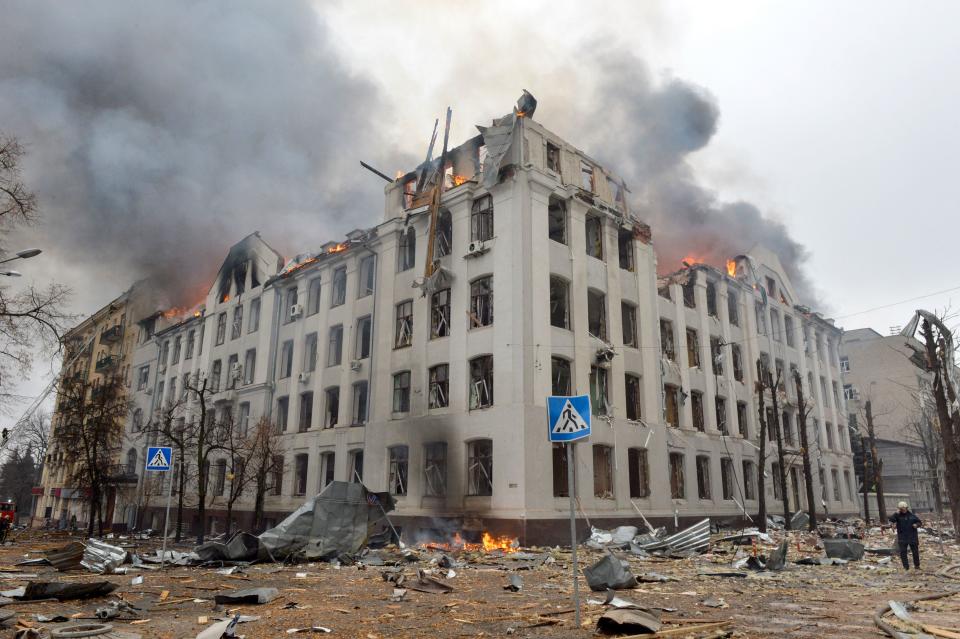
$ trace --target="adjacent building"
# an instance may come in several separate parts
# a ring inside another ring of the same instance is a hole
[[[882,477],[884,493],[907,494],[912,509],[923,512],[937,510],[937,500],[945,497],[941,447],[938,441],[937,417],[932,397],[932,374],[927,371],[925,349],[919,340],[899,334],[884,336],[868,327],[845,332],[841,344],[841,366],[843,373],[843,389],[848,401],[848,423],[854,438],[867,435],[866,402],[871,404],[878,457],[882,460]],[[865,453],[869,458],[869,442],[864,438],[860,459]],[[873,474],[868,463],[868,474]]]
[[[452,151],[434,174],[445,187],[434,210],[429,180],[417,169],[386,185],[383,221],[285,261],[255,233],[232,248],[202,304],[177,318],[149,312],[138,318],[140,341],[132,357],[132,412],[121,457],[140,468],[150,437],[143,425],[176,400],[190,380],[205,379],[215,390],[216,416],[245,429],[265,416],[279,432],[282,452],[266,503],[267,524],[289,513],[332,480],[358,481],[396,495],[394,522],[411,537],[486,530],[518,536],[523,543],[561,541],[567,529],[567,464],[573,464],[580,507],[596,526],[636,519],[638,509],[652,522],[756,515],[758,491],[757,361],[771,370],[800,371],[812,411],[806,425],[815,453],[814,491],[830,514],[853,513],[857,507],[838,352],[841,329],[801,305],[777,257],[759,245],[733,262],[730,273],[699,264],[659,279],[652,231],[628,209],[622,179],[527,116],[511,113]],[[788,475],[787,487],[776,486],[774,442],[764,464],[769,513],[805,506],[793,383],[787,379],[780,390]],[[573,458],[547,440],[546,397],[589,393],[594,421],[592,438],[576,444]],[[159,527],[164,497],[142,476],[117,519],[143,527]],[[201,473],[212,485],[207,528],[223,529],[228,472],[220,459]],[[244,496],[233,514],[239,527],[250,525],[251,497]],[[181,419],[197,418],[186,401]]]

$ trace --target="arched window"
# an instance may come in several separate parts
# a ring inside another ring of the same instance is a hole
[[[137,464],[137,459],[138,455],[136,449],[132,448],[128,450],[127,457],[126,470],[127,474],[136,474]]]

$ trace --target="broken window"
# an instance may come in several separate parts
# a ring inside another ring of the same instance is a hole
[[[696,273],[690,272],[685,283],[682,284],[682,292],[683,302],[686,307],[692,309],[696,308],[695,284],[696,280]]]
[[[824,503],[827,499],[827,491],[825,471],[823,468],[820,468],[818,474],[819,481],[821,490],[821,498]]]
[[[245,358],[243,370],[243,384],[250,384],[254,383],[256,363],[256,349],[248,349],[245,354]]]
[[[494,210],[492,200],[492,196],[488,194],[481,197],[473,201],[471,209],[471,241],[486,241],[492,239],[494,234]]]
[[[699,368],[701,363],[700,356],[699,339],[697,331],[689,327],[686,331],[687,351],[688,367],[693,368]]]
[[[609,388],[608,377],[609,379],[609,371],[605,368],[595,365],[591,366],[590,379],[590,393],[591,407],[593,414],[600,415],[608,415],[610,411]]]
[[[834,450],[834,438],[833,427],[830,422],[825,422],[825,426],[827,447],[828,450]]]
[[[413,204],[413,200],[416,193],[416,188],[417,178],[412,178],[403,183],[403,196],[404,208],[407,209],[412,208]]]
[[[316,332],[312,332],[307,335],[305,339],[303,370],[307,372],[311,372],[315,371],[317,362],[318,336]]]
[[[469,316],[471,329],[487,326],[493,324],[493,303],[492,276],[487,276],[476,279],[470,284],[470,311]]]
[[[483,355],[470,360],[470,366],[469,409],[485,408],[491,406],[494,400],[493,371],[493,355]]]
[[[307,453],[303,453],[294,455],[294,471],[294,489],[293,494],[296,496],[301,496],[306,494],[306,490],[309,458]]]
[[[295,286],[287,289],[286,292],[286,305],[284,311],[285,313],[284,318],[287,323],[294,321],[298,316],[300,312],[300,308],[298,306],[298,291]]]
[[[298,427],[298,432],[306,432],[311,428],[312,424],[313,402],[313,392],[305,392],[300,394],[299,416]]]
[[[710,464],[710,459],[706,456],[696,456],[697,483],[698,487],[698,499],[707,500],[711,499]]]
[[[848,500],[853,501],[854,498],[853,493],[853,488],[851,479],[851,475],[849,470],[844,470],[844,483],[846,490]],[[796,503],[799,503],[798,499]]]
[[[326,364],[328,367],[340,365],[342,360],[342,352],[343,328],[342,323],[329,328],[328,345],[327,360]]]
[[[438,259],[450,254],[452,249],[452,234],[453,230],[452,225],[452,216],[450,211],[446,209],[441,209],[438,214],[435,237],[435,254]]]
[[[737,297],[737,293],[728,287],[727,303],[728,307],[728,320],[731,325],[739,326],[739,307]]]
[[[635,270],[634,242],[632,229],[620,227],[618,230],[618,248],[619,264],[620,268],[632,272]]]
[[[771,277],[767,276],[765,277],[766,281],[767,291],[769,298],[774,299],[776,298],[776,287],[775,280]]]
[[[549,201],[548,210],[548,235],[549,239],[562,244],[567,244],[567,218],[566,203],[562,200],[551,197]]]
[[[218,359],[213,362],[210,377],[210,390],[215,393],[219,391],[222,371],[222,361]],[[158,392],[158,396],[162,398],[162,391]],[[162,388],[162,381],[161,386]]]
[[[228,358],[227,369],[228,373],[227,384],[227,389],[233,389],[236,387],[236,383],[240,377],[239,363],[237,354],[231,354]],[[172,396],[175,386],[175,378],[171,378],[170,390]]]
[[[743,460],[742,464],[744,491],[744,496],[745,500],[751,500],[756,499],[755,487],[757,478],[754,463],[748,460]]]
[[[770,311],[771,331],[772,339],[779,342],[782,341],[780,326],[780,317],[779,312],[775,309],[771,308]]]
[[[368,395],[368,382],[366,380],[353,383],[353,396],[352,425],[362,425],[366,423],[367,419]]]
[[[665,400],[666,420],[667,424],[675,428],[679,428],[679,415],[678,390],[676,386],[665,384],[664,389]]]
[[[657,291],[659,296],[665,298],[663,299],[672,300],[671,287],[669,283],[663,285],[658,287]]]
[[[171,365],[176,364],[179,362],[181,351],[181,344],[182,338],[178,335],[174,341],[173,352],[171,361]],[[238,306],[237,308],[243,308]]]
[[[615,204],[622,204],[624,201],[624,194],[622,185],[608,176],[606,179],[607,186],[610,193],[610,201]]]
[[[240,437],[244,437],[247,435],[249,428],[250,406],[250,402],[243,402],[239,404],[237,421],[238,427],[238,433]]]
[[[364,316],[357,320],[355,351],[355,359],[360,360],[364,359],[370,356],[371,340],[371,331],[372,325],[371,320],[371,316]]]
[[[609,446],[597,444],[592,446],[593,462],[594,496],[599,499],[614,499],[613,470],[613,449]]]
[[[408,446],[393,446],[388,449],[389,466],[388,481],[389,492],[393,495],[403,496],[407,494],[408,462]]]
[[[586,251],[587,255],[602,260],[604,259],[603,246],[603,223],[601,217],[594,215],[588,215],[585,220],[585,231]]]
[[[766,317],[766,313],[763,304],[759,302],[755,302],[755,310],[757,329],[758,334],[763,335],[767,335],[768,333]]]
[[[349,452],[349,481],[362,483],[363,477],[363,467],[364,457],[363,450],[358,449]]]
[[[559,176],[561,173],[561,152],[560,147],[549,142],[546,142],[546,165],[548,170],[552,171]]]
[[[369,255],[364,257],[360,260],[359,267],[358,292],[358,298],[362,298],[373,293],[375,285],[375,256]]]
[[[138,432],[142,429],[143,425],[143,409],[138,408],[133,411],[132,422],[132,429],[134,432]]]
[[[493,461],[492,440],[488,439],[481,439],[468,442],[468,496],[491,496],[493,487],[492,476],[492,465]]]
[[[334,270],[332,282],[331,308],[339,306],[345,303],[346,295],[347,274],[345,265]]]
[[[409,412],[410,404],[410,371],[404,371],[393,375],[393,397],[392,410],[396,413],[402,413]]]
[[[724,434],[728,434],[726,414],[726,398],[719,396],[715,397],[715,414],[717,427],[720,432]]]
[[[312,278],[308,283],[307,315],[312,315],[318,313],[320,308],[321,284],[321,277]]]
[[[567,329],[570,329],[569,312],[569,283],[564,279],[558,276],[550,275],[550,318],[551,326]]]
[[[195,343],[195,331],[191,329],[188,333],[184,355],[184,360],[192,359]]]
[[[621,313],[623,340],[624,346],[635,348],[639,346],[637,335],[637,311],[636,306],[626,302],[621,302]]]
[[[736,402],[737,415],[738,431],[741,436],[748,439],[748,407],[746,403],[741,401]]]
[[[587,291],[588,303],[588,330],[589,334],[602,340],[607,341],[606,320],[605,297],[603,293],[591,289]]]
[[[819,377],[820,387],[820,400],[825,406],[829,406],[829,397],[827,393],[826,381],[824,376]]]
[[[404,231],[400,233],[398,244],[398,253],[397,272],[402,272],[413,268],[415,264],[416,246],[416,238],[414,226],[410,226]]]
[[[708,315],[712,317],[718,317],[716,283],[709,281],[706,284],[706,298]]]
[[[430,409],[439,408],[443,408],[449,405],[449,364],[439,364],[429,368],[429,392],[428,405]]]
[[[451,292],[449,288],[445,288],[434,292],[431,297],[431,338],[447,337],[450,332],[450,306]]]
[[[742,354],[740,346],[734,343],[731,348],[732,352],[732,360],[734,376],[735,381],[744,382],[744,372],[743,367]]]
[[[231,329],[231,340],[239,338],[242,334],[243,312],[243,304],[239,304],[234,308]],[[176,343],[174,352],[175,353],[175,362],[179,355],[179,338]]]
[[[250,311],[248,321],[248,333],[252,333],[257,331],[259,327],[261,300],[259,297],[250,301]],[[202,328],[201,330],[201,348],[202,346]]]
[[[734,500],[734,487],[735,481],[733,461],[729,458],[721,458],[721,470],[722,498],[725,500]]]
[[[559,443],[554,443],[551,448],[552,454],[552,471],[553,497],[569,497],[569,491],[567,457],[567,450],[565,444]]]
[[[276,422],[277,432],[281,432],[286,430],[288,422],[289,406],[289,399],[286,395],[277,399],[277,420]]]
[[[640,377],[626,372],[625,377],[626,415],[628,420],[636,421],[641,419],[641,388]]]
[[[671,499],[685,499],[684,465],[684,455],[681,453],[669,453],[670,484]]]
[[[581,176],[581,188],[592,193],[594,190],[594,168],[586,162],[581,160],[581,166],[580,170]]]
[[[553,356],[551,359],[551,394],[554,396],[569,396],[572,394],[571,371],[570,361],[564,358]]]
[[[284,467],[284,460],[283,455],[276,455],[272,457],[271,472],[271,495],[278,496],[282,494],[283,475]]]
[[[696,430],[703,432],[705,429],[704,421],[703,400],[702,392],[698,391],[691,391],[691,404],[693,425]]]
[[[424,495],[430,497],[441,497],[446,495],[447,459],[447,444],[443,442],[432,442],[424,445]]]
[[[325,406],[326,404],[324,427],[331,428],[337,425],[339,416],[339,401],[340,391],[339,387],[332,387],[325,390]]]
[[[410,346],[412,342],[413,300],[407,300],[396,305],[395,336],[394,348],[400,348]]]
[[[215,462],[213,496],[223,496],[225,491],[226,469],[226,460],[220,459]]]
[[[218,313],[217,324],[216,345],[220,345],[224,343],[226,335],[227,316],[225,312]],[[161,365],[166,365],[166,359],[165,354],[161,361]]]
[[[660,338],[661,342],[662,356],[671,361],[676,361],[676,355],[673,329],[671,321],[661,318],[660,321]]]
[[[646,498],[650,496],[650,483],[648,457],[647,450],[643,448],[628,448],[628,470],[630,498]]]
[[[836,409],[840,407],[839,393],[838,389],[838,385],[836,381],[831,382],[832,388],[833,405]]]
[[[785,339],[787,346],[794,347],[795,343],[794,326],[794,322],[792,317],[784,312],[785,335]]]
[[[790,413],[785,410],[782,413],[781,424],[785,446],[794,446],[794,439]]]
[[[837,469],[831,469],[831,477],[833,493],[833,499],[838,502],[841,501],[841,492],[840,487],[839,474]]]
[[[714,375],[723,375],[723,355],[721,338],[716,336],[710,336],[710,345],[712,369]]]

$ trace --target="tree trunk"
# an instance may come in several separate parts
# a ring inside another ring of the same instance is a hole
[[[253,528],[256,533],[260,533],[263,523],[264,506],[266,487],[266,477],[257,476],[254,511]]]
[[[757,365],[758,375],[760,380],[757,385],[759,422],[760,426],[758,458],[758,521],[757,523],[759,531],[766,532],[767,528],[767,515],[765,487],[765,471],[766,451],[767,429],[765,413],[764,393],[765,387],[764,381],[766,372],[761,367],[759,359]]]
[[[933,392],[940,425],[940,431],[943,447],[945,477],[948,496],[955,531],[960,531],[960,452],[957,448],[955,436],[957,429],[957,424],[949,409],[945,379],[945,372],[937,353],[937,347],[929,320],[924,319],[921,326],[926,348],[928,364],[934,372]]]
[[[872,406],[869,399],[865,405],[866,416],[872,462],[872,467],[878,504],[878,515],[881,525],[887,521],[887,517],[884,494],[882,476],[882,461],[877,452],[875,433],[872,414]]]
[[[779,410],[777,391],[780,383],[780,375],[778,374],[777,382],[772,390],[772,405],[774,417],[774,424],[773,424],[778,450],[779,477],[773,479],[780,482],[784,517],[786,530],[791,530],[791,515],[789,503],[789,497],[786,480],[786,468],[783,439],[781,418]]]
[[[863,486],[862,492],[863,494],[863,503],[865,524],[870,524],[869,505],[869,484],[867,478],[867,450],[861,434],[860,439],[861,453],[863,457],[862,482]],[[885,522],[880,521],[881,525]]]
[[[186,479],[186,470],[185,466],[181,461],[180,468],[180,475],[178,479],[178,492],[177,515],[177,524],[175,534],[175,541],[180,543],[183,518],[184,498]]]
[[[226,537],[230,538],[229,537],[232,531],[232,524],[233,501],[232,499],[227,502],[225,531]]]
[[[817,523],[813,484],[812,468],[810,459],[807,426],[807,413],[801,377],[799,371],[794,371],[794,381],[797,389],[798,403],[798,426],[800,439],[806,494],[808,505],[809,531],[813,532],[817,531]]]

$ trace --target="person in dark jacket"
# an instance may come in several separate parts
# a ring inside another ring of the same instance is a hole
[[[920,566],[919,559],[918,528],[922,526],[921,520],[909,508],[907,502],[901,501],[898,505],[898,511],[889,517],[890,522],[895,525],[897,532],[897,540],[901,561],[905,570],[909,570],[908,553],[908,548],[912,551],[913,561],[915,570],[919,570]]]

